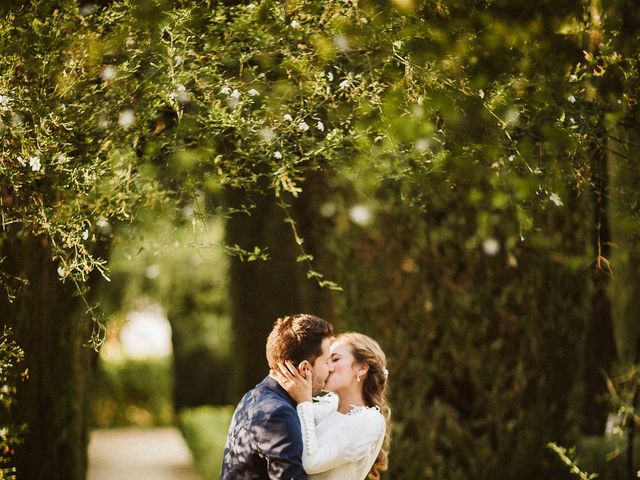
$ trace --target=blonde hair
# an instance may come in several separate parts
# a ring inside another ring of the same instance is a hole
[[[349,345],[356,362],[360,364],[366,364],[369,368],[363,380],[363,395],[365,403],[370,407],[378,407],[386,422],[386,430],[383,445],[368,475],[369,480],[378,480],[381,472],[388,469],[388,457],[390,445],[391,419],[391,411],[386,398],[387,381],[386,356],[376,341],[366,335],[355,332],[348,332],[340,335],[336,339]]]

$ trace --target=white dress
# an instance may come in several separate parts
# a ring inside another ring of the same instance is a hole
[[[300,403],[297,408],[302,430],[303,444],[303,453],[302,460],[304,469],[311,480],[365,480],[383,444],[386,426],[385,418],[377,407],[352,407],[351,413],[343,414],[337,410],[339,400],[337,394],[329,394],[310,402]]]

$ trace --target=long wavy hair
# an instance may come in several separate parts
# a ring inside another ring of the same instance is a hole
[[[391,411],[386,398],[387,383],[386,356],[376,341],[366,335],[355,332],[347,332],[338,336],[336,340],[340,340],[350,346],[356,362],[363,365],[370,366],[363,380],[363,395],[365,403],[370,407],[378,407],[386,422],[386,430],[383,445],[368,475],[369,480],[378,480],[381,472],[387,470],[390,444],[391,424]]]

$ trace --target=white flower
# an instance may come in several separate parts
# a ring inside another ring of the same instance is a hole
[[[177,55],[174,59],[175,64],[174,65],[175,67],[179,66],[183,64],[183,58],[179,55]]]
[[[336,205],[332,202],[325,202],[320,208],[320,213],[323,217],[327,218],[331,217],[335,214],[336,210]]]
[[[559,207],[559,206],[563,206],[563,203],[561,199],[558,194],[554,193],[551,193],[549,196],[549,200]]]
[[[157,264],[152,264],[147,267],[145,272],[145,276],[149,279],[153,280],[159,276],[161,272],[160,266]]]
[[[346,52],[350,50],[350,47],[348,38],[344,35],[339,34],[334,37],[334,44],[337,49],[343,52]]]
[[[220,90],[220,94],[227,95],[228,95],[232,92],[231,91],[230,87],[226,86],[225,86]]]
[[[286,113],[283,117],[283,119],[286,121],[292,121],[293,119],[291,115],[287,113],[287,115]]]
[[[30,157],[29,161],[29,165],[30,165],[32,171],[39,171],[41,168],[41,164],[40,157],[37,155]]]
[[[82,239],[86,241],[89,237],[89,231],[86,229],[85,229],[82,234]]]
[[[367,205],[362,204],[358,204],[350,208],[349,212],[349,216],[352,221],[357,224],[361,226],[365,226],[370,223],[372,217],[372,213],[370,209]]]
[[[348,88],[350,86],[350,82],[348,80],[344,80],[339,84],[339,88],[344,89]]]
[[[572,95],[569,95],[567,98],[567,99],[569,102],[574,103],[576,102],[576,98]]]
[[[18,156],[17,159],[19,163],[23,166],[25,166],[27,162],[22,156]]]
[[[298,129],[301,131],[305,132],[305,131],[309,130],[309,126],[305,121],[301,121],[298,125]]]
[[[479,97],[482,99],[484,98],[485,94],[483,90],[481,88],[478,92]]]
[[[11,100],[12,99],[7,96],[3,95],[0,94],[0,110],[6,111],[9,107],[9,104]]]
[[[263,127],[259,132],[260,138],[264,141],[269,141],[275,138],[275,133],[272,129],[268,127]]]
[[[116,78],[116,70],[113,66],[109,65],[108,65],[103,68],[101,75],[102,80],[106,82],[110,81]]]
[[[320,121],[318,121],[316,125],[316,128],[321,131],[324,131],[325,129],[324,124]]]
[[[489,238],[485,239],[482,245],[483,250],[485,254],[490,256],[494,256],[498,253],[500,249],[500,245],[498,241],[494,238]]]
[[[333,81],[334,77],[333,73],[331,72],[327,72],[326,74],[327,78],[329,81]]]
[[[514,156],[513,154],[509,156],[508,159],[511,163],[515,158],[515,154]]]
[[[97,220],[96,224],[98,227],[103,228],[108,228],[110,225],[107,219],[101,217]]]
[[[292,20],[291,24],[290,24],[292,28],[298,28],[300,26],[299,22],[295,21],[297,20]]]
[[[118,122],[123,128],[127,129],[133,126],[135,122],[135,111],[132,109],[127,109],[120,112]]]
[[[57,269],[57,274],[58,272],[59,277],[64,278],[65,274],[65,270],[63,266],[59,266]]]
[[[250,10],[252,10],[256,8],[256,5],[252,3],[250,3],[246,8]]]
[[[241,95],[241,92],[236,89],[235,89],[231,92],[230,96],[235,99],[239,99]]]
[[[416,140],[415,146],[416,150],[421,153],[424,153],[430,149],[431,143],[429,139],[427,138],[420,138]]]
[[[275,156],[273,157],[279,160],[282,159],[282,153],[279,151],[275,151],[273,156]]]
[[[190,95],[187,91],[185,85],[179,84],[174,92],[172,92],[169,96],[171,99],[180,103],[188,103],[190,99]]]
[[[574,118],[572,117],[569,118],[569,119],[572,124],[575,124],[576,122]]]
[[[258,90],[254,89],[250,89],[248,92],[249,95],[252,96],[259,96],[260,94],[260,92]]]

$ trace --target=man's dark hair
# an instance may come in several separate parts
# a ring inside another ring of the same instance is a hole
[[[333,327],[331,323],[314,315],[304,314],[296,314],[287,316],[277,319],[271,332],[268,337],[266,347],[267,360],[270,368],[275,369],[279,361],[291,360],[296,366],[304,360],[308,360],[313,365],[322,352],[322,341],[333,336]]]

